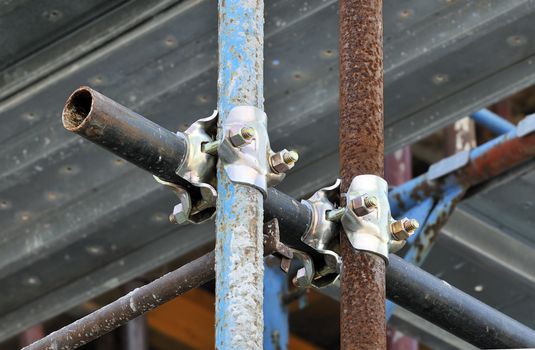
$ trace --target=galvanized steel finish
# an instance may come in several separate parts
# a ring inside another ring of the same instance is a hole
[[[220,161],[218,165],[218,194],[216,224],[216,349],[262,349],[263,319],[262,315],[263,295],[263,261],[262,257],[263,197],[260,191],[250,186],[234,184],[230,181]],[[218,106],[220,122],[224,121],[233,106],[248,105],[263,109],[263,23],[263,1],[219,0],[219,30],[218,34],[219,46]]]

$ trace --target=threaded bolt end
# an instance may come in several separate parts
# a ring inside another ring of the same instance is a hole
[[[404,222],[404,229],[408,232],[413,232],[417,229],[419,228],[419,223],[417,220],[413,219],[409,220]]]
[[[250,127],[242,127],[240,131],[241,136],[246,140],[249,140],[253,138],[255,134],[255,132],[254,128]]]
[[[374,196],[368,196],[364,198],[364,205],[368,208],[376,208],[378,205],[378,201],[376,197]]]
[[[289,151],[283,154],[283,159],[286,164],[289,164],[294,163],[298,160],[299,156],[297,152],[293,151]]]

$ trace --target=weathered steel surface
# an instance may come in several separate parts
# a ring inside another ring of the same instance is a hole
[[[382,177],[384,164],[383,97],[382,0],[341,0],[340,5],[340,117],[339,133],[340,169],[342,182],[341,191],[346,191],[353,177],[362,174],[373,174]],[[355,252],[343,231],[341,237],[341,250],[343,265],[341,280],[341,349],[386,349],[385,286],[385,262],[380,256],[364,252]]]
[[[88,87],[82,87],[72,93],[65,105],[62,115],[63,124],[66,129],[79,135],[103,147],[117,155],[164,180],[185,186],[192,187],[174,172],[183,164],[186,155],[187,145],[186,137],[181,133],[176,134],[145,118],[96,91]]]
[[[220,161],[217,168],[218,184],[218,195],[216,217],[216,349],[261,349],[263,341],[263,258],[262,236],[263,216],[263,197],[260,191],[250,186],[233,184],[228,177]],[[241,105],[255,106],[263,110],[264,104],[263,84],[264,6],[263,1],[219,0],[219,21],[218,38],[219,44],[218,97],[219,123],[223,122],[232,108]],[[224,138],[219,133],[218,138]]]
[[[389,299],[401,306],[469,342],[481,348],[531,348],[535,346],[535,332],[531,329],[453,287],[446,282],[428,273],[409,263],[400,264],[402,258],[391,254],[391,263],[388,268],[387,289]],[[470,313],[470,321],[465,317]]]
[[[210,252],[170,273],[163,276],[147,285],[136,289],[112,303],[26,347],[25,350],[55,350],[60,349],[67,350],[77,348],[105,334],[150,310],[178,296],[209,281],[214,278],[214,252]]]

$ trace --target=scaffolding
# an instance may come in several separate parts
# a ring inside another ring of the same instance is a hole
[[[88,87],[79,88],[70,96],[63,111],[63,123],[66,128],[147,171],[176,194],[181,201],[173,210],[170,220],[180,224],[204,222],[216,216],[216,249],[25,348],[30,349],[75,349],[174,298],[215,278],[216,282],[216,349],[285,349],[288,337],[287,309],[277,295],[285,289],[290,266],[299,265],[292,282],[299,288],[315,288],[335,296],[341,303],[341,343],[343,349],[386,349],[386,323],[395,303],[478,347],[535,347],[535,332],[527,327],[418,268],[429,252],[438,232],[456,205],[471,189],[532,159],[535,154],[535,115],[528,117],[516,127],[486,109],[473,114],[472,119],[500,136],[470,151],[460,152],[433,165],[427,173],[398,186],[388,193],[383,179],[384,147],[383,117],[382,0],[344,0],[340,1],[340,134],[341,182],[319,191],[309,199],[300,202],[272,187],[284,180],[285,172],[294,167],[299,157],[291,150],[274,151],[270,148],[266,115],[263,111],[263,1],[220,0],[219,5],[219,49],[218,110],[211,117],[200,119],[184,132],[171,132]],[[393,253],[407,244],[403,258]]]

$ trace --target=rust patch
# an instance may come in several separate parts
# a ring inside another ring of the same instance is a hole
[[[340,122],[339,133],[340,141],[341,191],[345,193],[354,175],[371,174],[383,177],[384,157],[383,93],[382,0],[340,0]],[[355,252],[345,234],[341,231],[341,252],[344,266],[341,279],[341,349],[386,349],[385,286],[385,262],[381,257],[365,252]]]

